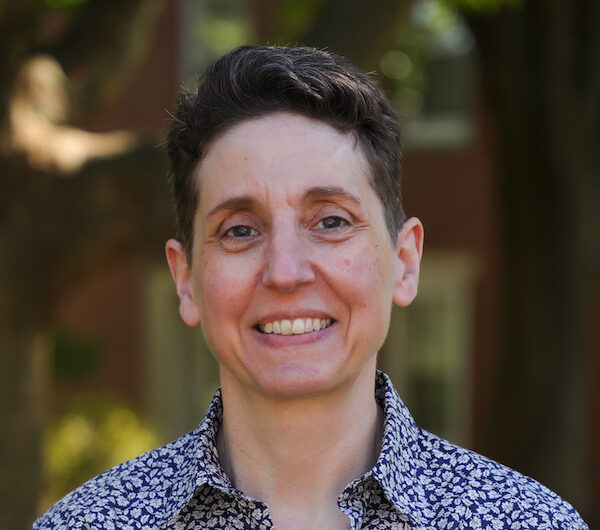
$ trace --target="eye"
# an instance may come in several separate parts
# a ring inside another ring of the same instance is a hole
[[[339,228],[343,228],[350,223],[341,217],[337,216],[328,216],[319,221],[316,226],[317,229],[332,230]]]
[[[230,228],[226,231],[224,235],[225,237],[240,238],[245,238],[252,237],[258,235],[257,231],[250,227],[245,225],[237,225]]]

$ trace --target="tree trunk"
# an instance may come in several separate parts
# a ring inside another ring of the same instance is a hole
[[[590,317],[593,281],[597,278],[600,237],[600,160],[597,148],[600,144],[599,95],[600,49],[597,29],[600,23],[600,4],[593,1],[530,0],[520,9],[507,9],[495,14],[468,18],[479,45],[480,60],[497,122],[502,213],[504,307],[503,342],[497,365],[498,384],[495,389],[485,450],[500,460],[541,481],[578,505],[584,504],[583,426],[585,367],[592,323]]]
[[[39,494],[42,490],[41,458],[39,452],[43,411],[41,407],[44,402],[43,396],[45,376],[45,364],[44,337],[25,325],[16,328],[0,322],[0,384],[2,388],[0,410],[3,425],[0,446],[0,528],[23,528],[30,527],[36,512]],[[9,301],[3,292],[2,306]]]
[[[0,178],[0,263],[0,412],[3,422],[0,451],[0,528],[28,528],[36,513],[41,484],[40,436],[44,421],[45,385],[48,381],[45,331],[51,320],[53,306],[61,290],[82,275],[134,252],[160,248],[170,232],[172,216],[166,180],[166,159],[153,145],[143,145],[136,150],[114,159],[95,162],[84,167],[78,174],[68,177],[33,171],[18,157],[0,158]]]

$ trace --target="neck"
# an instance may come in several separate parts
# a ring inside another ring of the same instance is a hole
[[[347,388],[335,393],[285,401],[243,391],[227,377],[222,377],[224,408],[223,424],[217,439],[217,447],[222,464],[234,486],[253,498],[261,500],[269,505],[277,528],[294,526],[285,524],[286,518],[295,521],[299,527],[313,527],[319,517],[323,523],[329,515],[343,516],[337,507],[337,498],[347,484],[373,467],[379,454],[382,434],[382,413],[374,399],[375,367],[369,367]],[[301,516],[306,518],[304,525],[299,522]]]

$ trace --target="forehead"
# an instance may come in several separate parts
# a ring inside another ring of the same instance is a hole
[[[324,122],[288,112],[277,112],[235,125],[211,144],[197,171],[197,176],[200,193],[199,209],[206,213],[212,203],[237,195],[279,194],[290,199],[297,195],[302,195],[307,188],[322,186],[338,186],[353,194],[364,193],[365,187],[370,188],[369,181],[370,168],[362,150],[352,133],[340,132]]]

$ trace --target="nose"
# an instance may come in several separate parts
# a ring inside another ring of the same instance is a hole
[[[272,234],[267,248],[266,263],[263,276],[263,283],[267,286],[283,292],[291,292],[300,285],[311,283],[315,278],[315,274],[309,260],[309,250],[307,244],[294,228],[276,230]]]

